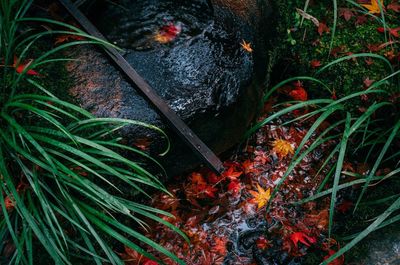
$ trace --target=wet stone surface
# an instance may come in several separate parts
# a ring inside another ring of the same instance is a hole
[[[364,246],[367,252],[366,256],[359,257],[360,263],[358,264],[369,265],[400,265],[400,230],[397,225],[397,227],[391,227],[393,228],[379,230],[374,233],[363,242],[368,242],[367,246]]]
[[[255,56],[241,47],[242,40],[253,43],[257,41],[256,31],[245,18],[237,16],[229,10],[229,6],[220,7],[204,0],[188,1],[159,1],[149,0],[143,1],[125,0],[113,5],[106,2],[99,4],[90,17],[111,42],[124,49],[123,54],[136,70],[199,136],[207,144],[217,153],[225,151],[239,141],[256,112],[262,88],[258,84],[264,75],[255,75]],[[125,118],[138,120],[158,126],[166,130],[172,141],[172,149],[168,155],[160,159],[170,174],[178,174],[198,164],[198,160],[192,153],[168,128],[157,113],[127,81],[101,52],[94,47],[85,47],[74,51],[74,57],[79,60],[69,64],[68,69],[76,81],[69,91],[83,107],[93,112],[96,116]],[[149,139],[152,154],[159,154],[165,146],[165,142],[160,135],[147,129],[130,127],[123,132],[124,137],[132,146],[137,140]],[[157,39],[157,34],[172,25],[175,31],[172,39]],[[252,47],[259,50],[265,47]]]

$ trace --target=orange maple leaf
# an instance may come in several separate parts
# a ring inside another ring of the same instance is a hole
[[[248,43],[244,40],[243,39],[241,44],[240,44],[244,50],[250,53],[254,51],[253,50],[251,47],[251,43]]]
[[[371,4],[360,4],[367,9],[368,9],[369,13],[374,14],[379,14],[381,13],[381,9],[384,10],[384,7],[383,0],[380,0],[380,4],[379,5],[378,0],[371,0]]]
[[[257,203],[258,205],[258,209],[262,208],[269,200],[271,196],[271,192],[270,189],[264,190],[258,183],[257,186],[257,191],[249,190],[250,194],[254,197],[251,201],[253,203]]]
[[[54,44],[56,45],[73,40],[77,40],[78,41],[86,39],[82,36],[70,34],[68,35],[63,35],[59,36],[55,39],[55,43]]]
[[[273,150],[271,151],[275,152],[278,157],[283,158],[290,154],[294,154],[294,149],[292,145],[287,141],[283,139],[276,139],[278,140],[274,140],[272,144],[273,148]]]
[[[5,207],[7,211],[12,211],[15,207],[16,204],[15,199],[14,201],[11,197],[7,196],[4,199],[4,201]]]
[[[227,178],[233,181],[235,180],[242,175],[243,172],[241,171],[236,171],[236,168],[233,166],[232,166],[227,169],[227,170],[223,172],[222,176]]]

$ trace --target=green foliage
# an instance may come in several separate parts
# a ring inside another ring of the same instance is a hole
[[[398,103],[395,99],[400,91],[398,76],[399,72],[385,56],[386,49],[381,49],[378,53],[364,52],[368,44],[386,43],[388,36],[377,32],[376,27],[390,28],[394,27],[387,20],[383,11],[379,16],[370,15],[358,4],[352,1],[347,1],[348,5],[359,9],[360,13],[366,14],[374,19],[361,26],[351,25],[343,26],[338,19],[338,8],[335,0],[332,9],[326,13],[327,2],[315,3],[311,11],[306,0],[304,10],[319,19],[326,20],[326,14],[334,18],[330,34],[319,36],[314,25],[308,20],[301,21],[298,15],[293,23],[295,27],[290,36],[292,46],[291,53],[296,70],[289,70],[300,76],[287,78],[266,91],[263,102],[267,101],[278,88],[298,80],[304,81],[309,88],[315,88],[310,93],[319,98],[301,102],[288,102],[289,106],[282,109],[280,104],[273,107],[279,109],[252,127],[248,132],[247,137],[266,124],[283,117],[293,117],[284,124],[299,120],[313,120],[312,125],[297,148],[290,164],[287,170],[275,188],[272,197],[276,195],[281,186],[304,158],[318,147],[331,140],[336,140],[338,144],[325,158],[317,172],[328,172],[316,194],[299,202],[300,204],[330,196],[329,237],[331,236],[338,193],[355,185],[361,185],[354,211],[358,212],[360,208],[379,206],[370,212],[377,213],[369,224],[364,226],[362,231],[343,238],[348,242],[339,251],[321,264],[325,265],[344,254],[372,232],[400,220],[400,194],[375,198],[373,202],[365,201],[371,185],[375,186],[388,179],[398,178],[400,171],[400,153],[396,147],[400,139],[400,119]],[[372,166],[366,175],[356,174],[343,170],[344,161],[359,160]],[[347,47],[336,59],[330,54],[332,48],[346,46]],[[321,61],[323,66],[312,71],[309,63],[314,59]],[[319,45],[312,46],[309,39],[304,41],[305,34],[318,39]],[[291,115],[293,111],[306,108],[308,112],[299,116]],[[363,81],[367,78],[377,81],[368,87],[363,86]],[[389,167],[391,172],[378,173],[381,168]],[[342,180],[344,176],[352,176],[353,180],[346,182]],[[374,60],[372,66],[364,62],[366,58]],[[337,91],[339,99],[332,99],[333,91]],[[321,125],[326,122],[331,125],[321,130]],[[368,98],[368,103],[362,102],[361,97]],[[317,137],[310,143],[313,135]],[[313,76],[307,76],[311,71]],[[382,211],[380,207],[387,207]]]
[[[0,208],[0,251],[7,260],[0,260],[1,264],[34,264],[35,256],[45,250],[56,264],[72,264],[71,258],[90,260],[90,264],[124,264],[115,251],[115,241],[134,249],[150,259],[157,260],[153,255],[146,252],[139,244],[146,244],[181,264],[176,256],[143,235],[132,227],[149,228],[144,219],[162,223],[186,238],[182,232],[159,217],[159,215],[172,217],[169,213],[137,203],[131,200],[121,191],[121,187],[127,187],[136,192],[150,198],[146,190],[153,189],[167,192],[158,178],[146,170],[141,164],[126,158],[123,154],[131,153],[153,163],[153,159],[140,151],[121,144],[116,132],[124,126],[144,126],[164,134],[161,130],[153,126],[136,121],[108,118],[96,118],[81,108],[56,97],[38,82],[38,77],[27,74],[30,69],[38,70],[46,64],[64,62],[67,58],[56,58],[57,54],[64,49],[83,44],[111,45],[101,40],[89,36],[77,28],[60,22],[37,18],[24,18],[31,4],[30,0],[0,1],[0,57],[4,64],[0,76]],[[18,73],[14,69],[31,55],[31,49],[36,46],[39,40],[56,34],[71,34],[85,37],[85,40],[63,44],[43,53]],[[49,25],[47,31],[41,32],[30,26],[36,22]],[[14,66],[14,55],[18,55],[19,62]]]

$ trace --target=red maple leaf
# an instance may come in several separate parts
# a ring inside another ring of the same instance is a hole
[[[328,263],[328,265],[343,265],[344,263],[344,257],[343,255],[339,257],[332,261],[333,262]],[[331,249],[328,249],[328,256],[327,254],[324,258],[324,260],[327,260],[328,258],[336,253],[337,252]]]
[[[17,73],[21,74],[27,68],[28,68],[33,61],[32,59],[31,59],[24,63],[18,62],[18,59],[15,55],[14,58],[14,62],[13,66],[15,69]],[[33,69],[29,69],[26,73],[27,75],[40,76],[40,74],[34,70]]]
[[[398,1],[394,0],[391,4],[387,5],[387,10],[391,10],[398,13],[400,12],[400,3]]]
[[[302,87],[298,86],[299,87],[295,87],[292,91],[289,92],[289,96],[290,96],[295,100],[302,101],[306,101],[308,99],[308,95],[306,90]]]
[[[242,189],[242,185],[237,181],[231,181],[228,185],[227,189],[234,194],[238,194],[241,190]]]
[[[369,78],[368,76],[363,82],[365,87],[368,88],[376,81],[374,80],[369,79]]]
[[[308,236],[306,233],[302,232],[296,232],[290,235],[290,239],[297,248],[298,246],[298,242],[300,242],[307,246],[308,247],[312,246],[310,245],[316,243],[317,241],[315,237]]]
[[[211,251],[220,255],[226,255],[227,250],[226,247],[227,239],[222,237],[214,237],[213,239],[214,241],[213,246],[211,250]]]
[[[216,197],[215,193],[218,189],[212,186],[208,185],[207,185],[201,190],[203,190],[202,192],[207,196],[211,198],[215,198]]]
[[[396,27],[398,28],[386,28],[386,31],[388,31],[390,35],[391,35],[397,38],[400,37],[399,33],[400,29],[400,27]],[[383,33],[385,32],[385,28],[381,27],[380,27],[376,29],[379,30],[377,31]]]
[[[148,259],[141,264],[143,265],[158,265],[160,264],[152,260]]]
[[[233,165],[234,166],[230,166],[227,170],[223,172],[222,176],[225,178],[227,178],[233,181],[234,180],[235,180],[242,175],[243,172],[241,171],[237,171],[236,167]]]
[[[354,15],[353,11],[351,9],[347,8],[340,8],[339,11],[339,17],[343,17],[346,21],[349,21]]]
[[[328,33],[330,32],[330,28],[324,23],[320,22],[318,28],[318,32],[321,37],[324,32]]]
[[[315,59],[311,61],[310,64],[312,68],[317,68],[321,66],[322,65],[320,61]]]
[[[161,43],[167,43],[173,41],[181,32],[182,28],[180,24],[175,24],[171,22],[167,25],[161,27],[157,32],[154,37],[155,40]]]
[[[200,185],[198,186],[203,185],[207,185],[207,184],[203,176],[202,175],[202,174],[195,172],[193,172],[190,177],[191,183],[193,184]]]

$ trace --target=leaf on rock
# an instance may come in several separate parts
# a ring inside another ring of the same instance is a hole
[[[248,43],[244,40],[242,40],[242,43],[240,43],[241,46],[245,51],[250,53],[254,51],[253,50],[251,46],[251,43]]]
[[[178,23],[176,24],[172,23],[167,24],[169,25],[163,26],[156,32],[154,36],[154,40],[158,42],[163,44],[168,43],[174,40],[181,32],[182,28],[180,24]]]

